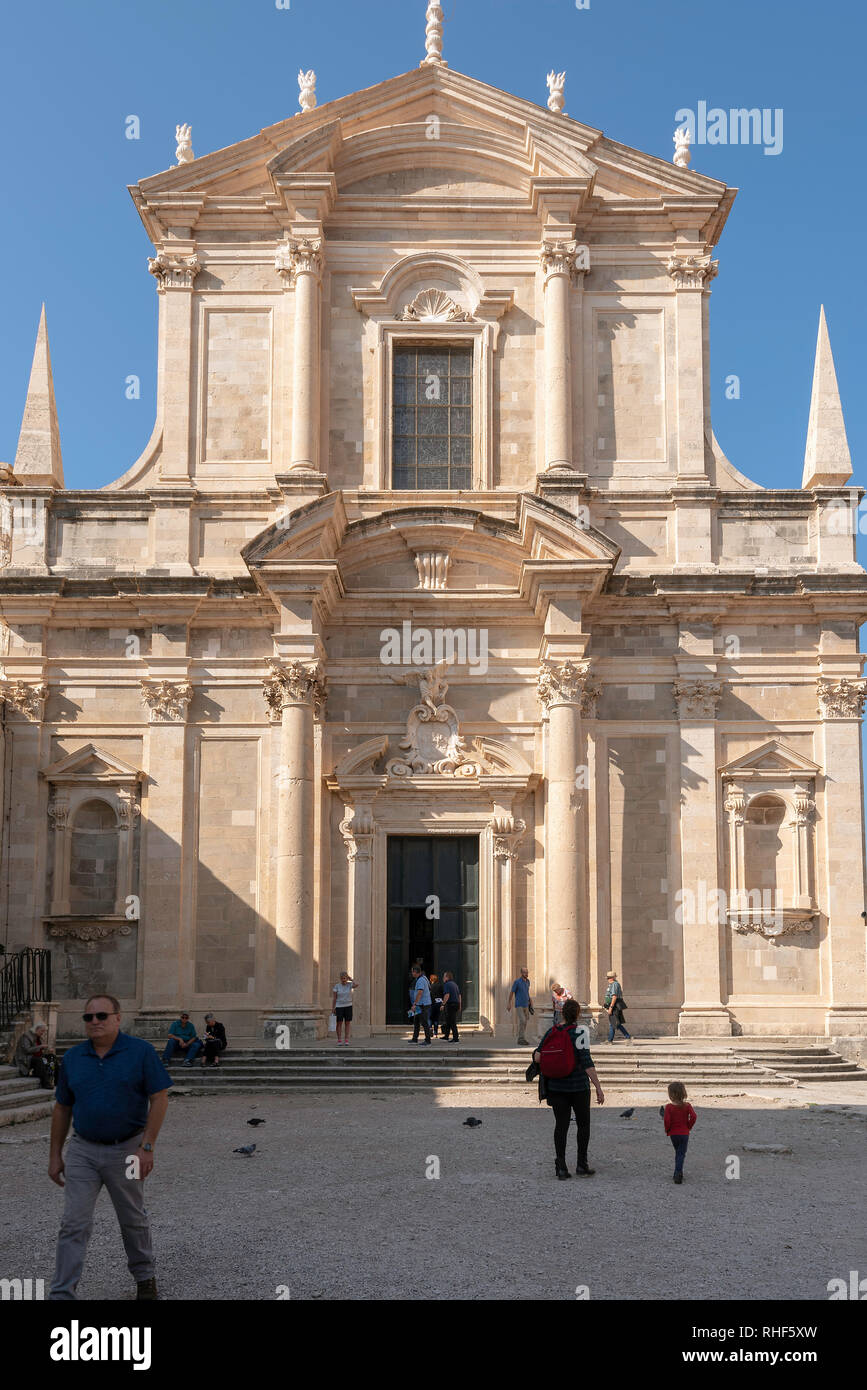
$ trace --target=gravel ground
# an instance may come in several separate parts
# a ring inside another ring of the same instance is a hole
[[[161,1295],[171,1300],[217,1299],[574,1299],[577,1286],[587,1285],[591,1299],[827,1299],[827,1280],[867,1269],[865,1142],[867,1135],[867,1088],[855,1085],[824,1094],[804,1087],[781,1098],[753,1095],[694,1098],[699,1121],[690,1145],[683,1186],[672,1184],[673,1156],[657,1113],[664,1096],[619,1094],[602,1108],[593,1105],[590,1157],[598,1172],[593,1179],[558,1182],[553,1178],[552,1115],[529,1088],[400,1093],[172,1097],[148,1191]],[[63,1194],[47,1178],[46,1120],[0,1130],[0,1277],[50,1278]],[[79,1296],[85,1300],[130,1298],[133,1290],[111,1204],[102,1193]],[[743,1143],[778,1142],[792,1147],[792,1155],[745,1154]],[[725,1178],[729,1154],[740,1158],[740,1179]],[[232,1153],[233,1148],[255,1141],[258,1150],[251,1158]],[[426,1178],[430,1157],[439,1159],[440,1178]],[[483,1119],[478,1129],[462,1125],[469,1114]],[[245,1121],[256,1114],[267,1122],[254,1130]],[[569,1135],[569,1160],[574,1165],[574,1132]],[[617,1239],[616,1259],[603,1253]],[[632,1103],[631,1120],[619,1116]]]

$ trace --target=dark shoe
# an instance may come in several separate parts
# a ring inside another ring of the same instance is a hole
[[[136,1284],[136,1301],[159,1301],[159,1296],[157,1290],[155,1278],[151,1278]]]
[[[676,1184],[682,1184],[683,1180],[683,1175],[680,1173],[675,1173],[673,1179]]]
[[[576,1176],[587,1177],[594,1175],[596,1170],[586,1165],[579,1164],[576,1168]]]
[[[555,1159],[555,1176],[561,1180],[572,1178],[565,1163],[561,1163],[560,1161]]]
[[[432,1044],[430,1039],[427,1039],[422,1043],[419,1045],[425,1046],[432,1045]]]

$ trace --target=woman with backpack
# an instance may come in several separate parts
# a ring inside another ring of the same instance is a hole
[[[555,1176],[559,1179],[571,1178],[566,1162],[566,1143],[570,1118],[574,1112],[577,1131],[577,1159],[576,1176],[590,1177],[596,1171],[588,1166],[588,1149],[590,1129],[590,1082],[594,1085],[598,1104],[604,1104],[604,1094],[599,1082],[591,1055],[576,1035],[580,1006],[576,1000],[570,999],[563,1005],[563,1025],[555,1024],[544,1036],[532,1057],[540,1070],[540,1099],[544,1097],[554,1113]]]

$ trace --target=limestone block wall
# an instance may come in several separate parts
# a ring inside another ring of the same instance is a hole
[[[259,852],[258,839],[261,737],[208,737],[201,738],[198,749],[196,910],[195,917],[195,990],[197,994],[255,994],[255,969]]]
[[[202,427],[204,460],[214,462],[268,460],[271,448],[272,326],[270,310],[234,309],[225,311],[210,307],[204,314],[204,394]]]

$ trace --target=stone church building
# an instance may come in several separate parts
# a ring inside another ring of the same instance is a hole
[[[317,107],[312,73],[302,74],[302,111],[228,148],[194,158],[188,128],[178,128],[178,164],[130,190],[154,249],[148,264],[159,309],[157,420],[144,453],[107,488],[66,489],[43,314],[15,463],[0,470],[0,664],[2,668],[2,915],[7,949],[51,945],[60,1033],[80,1033],[81,1000],[96,988],[119,995],[129,1027],[157,1038],[180,1007],[218,1012],[234,1043],[272,1036],[281,1022],[297,1037],[322,1037],[338,972],[354,973],[357,1035],[405,1028],[410,963],[457,974],[467,1028],[508,1037],[508,984],[527,964],[540,1002],[554,979],[598,1012],[609,967],[623,979],[633,1034],[867,1035],[860,719],[865,699],[857,626],[867,618],[867,575],[855,561],[851,467],[827,331],[821,317],[805,465],[791,459],[791,487],[767,491],[741,474],[719,447],[710,424],[709,301],[734,190],[691,169],[683,139],[672,162],[628,148],[564,112],[562,75],[551,74],[549,106],[537,105],[453,71],[442,58],[440,5],[430,4],[425,61],[403,76]]]

